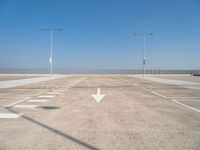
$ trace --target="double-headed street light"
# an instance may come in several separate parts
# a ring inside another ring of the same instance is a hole
[[[62,31],[62,29],[56,28],[43,28],[39,30],[44,31],[50,31],[51,35],[51,43],[50,56],[49,60],[50,66],[50,75],[54,74],[53,73],[53,67],[52,69],[53,61],[53,32],[56,31]]]
[[[145,74],[145,69],[146,59],[146,54],[145,53],[146,49],[145,51],[146,47],[146,37],[149,36],[153,36],[153,33],[134,33],[135,36],[143,36],[144,40],[143,51],[143,78]]]

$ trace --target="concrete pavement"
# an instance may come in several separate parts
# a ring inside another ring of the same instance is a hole
[[[0,104],[2,107],[21,100],[12,97],[16,94],[26,97],[28,95],[28,99],[8,107],[3,108],[0,113],[24,114],[16,118],[0,119],[0,149],[9,150],[13,149],[20,150],[24,149],[29,150],[35,149],[44,150],[87,149],[119,149],[158,150],[162,149],[167,150],[181,150],[185,149],[198,150],[200,146],[200,113],[196,111],[174,102],[171,99],[175,100],[189,106],[200,109],[200,91],[196,89],[189,89],[174,85],[169,85],[126,76],[73,76],[69,77],[46,81],[15,88],[0,90]],[[101,93],[105,94],[104,99],[98,104],[91,95],[97,91],[97,88],[101,88]],[[12,107],[16,105],[37,105],[37,107],[32,109]],[[48,100],[44,102],[31,102],[28,100],[37,100],[39,99]],[[45,95],[53,96],[55,97],[38,97]],[[56,92],[61,94],[50,94]]]

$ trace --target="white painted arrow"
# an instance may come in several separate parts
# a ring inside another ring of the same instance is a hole
[[[103,99],[105,95],[101,94],[100,93],[100,88],[97,89],[97,94],[92,94],[92,96],[96,101],[98,103]]]

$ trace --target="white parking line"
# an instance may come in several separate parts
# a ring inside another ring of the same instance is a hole
[[[75,82],[70,85],[63,86],[67,89],[66,90],[74,86],[83,81],[87,79],[87,77],[84,77],[78,80],[74,81]]]
[[[179,104],[187,108],[195,111],[200,112],[200,110],[196,108],[190,106],[182,103],[178,101],[165,96],[154,91],[150,92],[152,93],[163,98],[168,99],[173,102],[177,104]]]
[[[25,101],[31,98],[29,97],[27,97],[23,99],[13,103],[9,104],[5,106],[1,106],[0,109],[0,111],[6,108],[7,108],[11,107],[17,104]],[[37,96],[43,98],[52,98],[56,96],[54,95],[40,95],[45,93],[51,90],[46,90],[44,91],[39,93],[33,96]],[[67,90],[68,89],[72,87],[86,79],[88,78],[85,77],[83,78],[82,78],[78,80],[75,80],[77,81],[70,86],[67,86]],[[64,89],[63,91],[65,91]]]
[[[53,90],[53,92],[63,92],[65,90]]]
[[[43,99],[32,99],[30,100],[26,101],[28,102],[47,102],[49,100]]]
[[[32,95],[27,95],[13,94],[0,94],[0,97],[4,98],[8,98],[19,97],[19,98],[28,97]]]
[[[197,112],[200,112],[200,110],[196,108],[190,106],[182,103],[176,100],[172,99],[169,97],[167,97],[157,92],[153,91],[151,91],[151,93],[156,95],[165,99],[169,99],[171,101],[175,103],[183,106],[189,109],[193,110]],[[139,87],[142,89],[146,91],[150,91],[150,90],[143,87]],[[190,98],[189,96],[188,98]]]
[[[61,93],[57,92],[47,92],[46,94],[59,95]]]
[[[20,108],[31,109],[38,107],[38,105],[16,105],[12,107],[16,108]]]
[[[24,115],[22,113],[18,114],[19,113],[0,113],[0,119],[13,119],[18,118],[22,115]]]
[[[38,77],[26,79],[11,80],[5,81],[0,81],[0,88],[9,88],[13,87],[26,85],[29,84],[36,83],[44,81],[47,81],[60,78],[64,76],[61,75],[55,75],[57,76],[45,77]]]
[[[150,90],[146,88],[142,87],[139,87],[142,89],[149,92]]]
[[[26,98],[13,103],[7,105],[2,107],[0,110],[0,111],[8,107],[10,107],[16,104],[20,103],[29,99],[31,98],[29,97]]]
[[[200,97],[169,97],[167,98],[174,99],[200,99]]]
[[[50,90],[46,90],[44,91],[39,93],[34,96],[38,96],[45,93],[49,91]]]
[[[11,107],[17,104],[25,101],[31,98],[29,97],[27,97],[23,99],[13,103],[9,104],[5,106],[2,106],[0,109],[0,111],[6,108]],[[39,93],[34,96],[38,96],[49,91],[50,90],[46,90],[44,91]]]
[[[154,91],[150,92],[156,95],[166,99],[167,98],[169,98],[165,96]]]
[[[195,111],[200,112],[200,110],[195,108],[182,103],[175,100],[171,99],[172,102],[179,104],[187,108],[191,109]]]
[[[52,98],[56,96],[54,95],[41,95],[37,97],[44,98]]]

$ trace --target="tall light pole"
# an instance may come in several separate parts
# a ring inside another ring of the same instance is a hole
[[[134,33],[135,36],[143,36],[143,41],[144,39],[143,44],[143,78],[145,75],[145,71],[146,57],[146,38],[147,36],[151,36],[154,34],[152,33]]]
[[[49,60],[50,66],[50,75],[54,74],[53,73],[53,66],[52,68],[53,64],[53,32],[56,31],[62,31],[62,29],[56,28],[43,28],[39,30],[44,31],[50,31],[51,37],[51,44],[50,48],[51,46],[50,52],[50,56]]]

